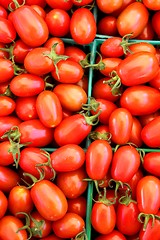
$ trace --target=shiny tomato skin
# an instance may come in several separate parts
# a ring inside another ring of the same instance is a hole
[[[154,39],[155,35],[155,33],[152,26],[151,21],[152,20],[148,20],[148,22],[144,29],[143,30],[140,35],[137,36],[137,39],[144,40],[150,40]]]
[[[143,3],[148,9],[156,11],[160,10],[160,1],[152,0],[143,0]]]
[[[145,145],[152,148],[159,148],[160,146],[159,134],[160,124],[160,116],[155,117],[151,122],[150,122],[144,126],[141,132],[141,137]]]
[[[31,120],[25,121],[19,124],[19,130],[21,134],[20,141],[22,143],[30,142],[29,146],[36,147],[43,147],[51,143],[53,139],[53,130],[50,128],[45,127],[41,122],[41,121],[37,119],[33,119]]]
[[[32,47],[31,47],[26,44],[20,39],[19,38],[16,42],[15,40],[14,49],[13,47],[14,60],[16,63],[20,63],[23,64],[24,62],[24,60],[26,56],[28,53],[29,52],[32,50]]]
[[[96,0],[97,5],[100,10],[101,11],[107,14],[110,14],[118,9],[122,6],[123,1],[121,0],[111,0],[107,1],[103,0]]]
[[[0,127],[1,125],[0,132],[0,137],[1,141],[3,139],[1,138],[6,131],[10,130],[10,128],[14,127],[12,126],[17,126],[22,122],[18,117],[10,115],[11,116],[1,117],[0,118]]]
[[[15,40],[17,33],[16,35],[16,31],[11,21],[2,17],[0,17],[0,42],[3,43],[7,44],[11,43]]]
[[[1,166],[7,166],[14,163],[14,161],[12,153],[8,151],[12,148],[10,147],[12,147],[10,141],[6,140],[7,141],[0,142],[0,150],[1,154],[0,163]]]
[[[84,227],[85,227],[85,223],[82,217],[81,218],[78,214],[72,213],[66,213],[66,215],[62,218],[58,220],[53,222],[52,224],[52,228],[54,232],[58,237],[65,238],[72,238],[76,237],[77,234],[83,231]]]
[[[117,149],[113,156],[113,158],[111,164],[111,175],[113,179],[118,181],[127,182],[131,180],[131,179],[138,170],[140,166],[140,156],[138,152],[134,147],[127,145],[126,146],[122,146]],[[124,164],[122,167],[122,160]]]
[[[1,166],[0,167],[0,190],[6,193],[9,193],[13,187],[17,185],[20,181],[20,175],[19,177],[18,173],[11,169],[7,167]]]
[[[46,5],[46,1],[44,0],[26,0],[26,4],[29,5],[37,5],[42,7],[43,9]]]
[[[140,179],[140,180],[137,185],[136,195],[137,197],[137,201],[138,207],[141,213],[142,212],[148,214],[157,214],[160,206],[160,180],[156,177],[152,175],[147,175]]]
[[[148,173],[158,177],[160,177],[159,169],[160,161],[160,153],[158,152],[148,152],[150,153],[146,153],[143,159],[143,167]]]
[[[35,5],[30,5],[44,20],[46,16],[46,12],[45,11],[41,6],[37,5],[33,4]]]
[[[122,94],[120,98],[120,104],[122,108],[125,108],[129,110],[132,115],[137,116],[139,116],[153,113],[157,111],[159,109],[160,105],[159,106],[160,98],[160,92],[156,89],[155,88],[144,85],[138,85],[136,86],[128,87]]]
[[[44,90],[45,84],[44,79],[40,77],[33,74],[26,73],[13,77],[10,83],[10,89],[13,94],[19,97],[29,97],[38,95],[38,94]]]
[[[73,4],[77,6],[84,6],[92,3],[94,1],[92,0],[83,0],[80,2],[79,2],[76,0],[72,0]]]
[[[63,119],[61,122],[58,126],[54,128],[54,139],[59,146],[63,146],[63,145],[71,143],[72,144],[79,144],[87,137],[90,132],[92,128],[92,126],[86,123],[86,121],[83,115],[79,114],[75,114]]]
[[[62,39],[57,37],[51,37],[45,42],[44,47],[51,49],[54,44],[57,44],[55,48],[55,50],[56,54],[60,55],[64,55],[65,49],[64,43]]]
[[[30,6],[24,5],[12,12],[11,20],[15,28],[17,33],[23,42],[32,47],[37,47],[42,45],[48,39],[48,35],[49,33],[47,25],[43,18],[33,9]],[[31,35],[32,37],[32,38],[30,37]]]
[[[138,170],[130,180],[128,183],[130,185],[132,192],[132,199],[135,200],[136,200],[136,191],[137,185],[140,179],[143,178],[144,174],[140,168]]]
[[[10,215],[5,215],[0,221],[0,238],[3,240],[10,240],[11,238],[17,240],[26,240],[27,238],[27,232],[26,230],[22,230],[18,231],[18,229],[24,226],[23,222],[21,220],[14,216]]]
[[[143,51],[141,52],[142,51],[133,53],[130,55],[119,64],[117,71],[117,73],[120,78],[123,85],[128,86],[134,86],[140,84],[142,84],[148,82],[156,76],[159,69],[159,64],[155,54],[148,52]]]
[[[72,0],[67,0],[69,1],[63,0],[58,0],[60,1],[54,0],[46,0],[46,2],[50,7],[54,9],[54,8],[66,10],[67,11],[71,9],[73,5],[73,4]]]
[[[70,59],[75,61],[78,62],[85,59],[86,55],[86,53],[80,48],[76,46],[67,46],[66,48],[65,46],[65,50],[64,54],[70,57]]]
[[[73,199],[69,199],[67,200],[68,202],[68,212],[76,213],[77,214],[83,218],[87,217],[86,216],[87,205],[87,201],[85,197],[84,196],[80,196],[78,197]]]
[[[101,202],[97,202],[96,204],[95,202],[92,208],[91,215],[91,222],[92,226],[98,233],[103,234],[108,234],[112,232],[115,227],[116,223],[116,214],[115,209],[113,205],[108,206]]]
[[[10,115],[11,114],[14,112],[16,105],[15,101],[11,98],[7,96],[0,96],[0,115],[1,117]]]
[[[7,210],[8,206],[8,200],[6,196],[3,192],[3,191],[0,190],[0,219],[4,216]]]
[[[38,116],[43,125],[49,128],[53,128],[57,126],[62,120],[62,107],[59,99],[55,93],[51,91],[47,90],[43,90],[38,96],[36,100],[36,108]]]
[[[6,19],[7,19],[8,15],[8,13],[4,7],[2,6],[0,6],[0,17],[2,17]]]
[[[34,206],[33,203],[32,198],[31,200],[30,190],[22,186],[14,186],[9,193],[8,200],[8,208],[11,214],[15,216],[19,212],[24,212],[28,214],[32,211]],[[24,218],[24,215],[22,214],[18,214],[17,217],[20,218]]]
[[[108,142],[104,140],[96,140],[92,142],[87,149],[86,154],[86,170],[88,177],[94,180],[100,180],[104,178],[106,176],[110,166],[112,158],[112,149]]]
[[[128,51],[127,56],[137,52],[146,51],[151,53],[155,55],[156,53],[156,48],[151,44],[147,42],[137,42],[139,43],[134,43],[134,44],[129,46],[129,48],[131,52],[130,54]]]
[[[117,19],[117,28],[120,35],[123,36],[127,34],[133,33],[131,37],[132,38],[134,38],[138,36],[142,31],[146,25],[148,21],[149,15],[148,9],[143,5],[143,3],[138,2],[134,2],[130,4],[119,14],[119,15]],[[129,19],[133,19],[133,21],[128,21]]]
[[[160,90],[160,67],[155,77],[150,81],[149,80],[149,85],[159,90]]]
[[[56,221],[63,217],[66,214],[68,206],[67,200],[64,194],[59,187],[52,182],[48,180],[42,180],[38,182],[31,188],[31,196],[34,204],[37,210],[41,215],[43,217],[48,220],[52,221]]]
[[[62,107],[70,111],[75,112],[80,111],[82,107],[82,103],[83,104],[87,103],[87,95],[83,88],[75,84],[69,84],[61,83],[63,84],[58,84],[53,90],[53,91],[57,96],[61,103]],[[65,91],[65,95],[64,93]]]
[[[10,59],[0,58],[0,69],[1,73],[0,78],[0,83],[2,83],[10,81],[14,76],[14,70],[12,61],[8,60]]]
[[[112,37],[107,39],[101,44],[100,49],[100,51],[103,56],[108,57],[120,57],[124,55],[123,49],[121,45],[119,44],[122,42],[122,38],[118,37]]]
[[[51,153],[50,158],[51,156],[51,164],[55,171],[61,172],[65,172],[77,170],[79,168],[84,164],[85,160],[85,153],[83,149],[78,145],[74,144],[67,144],[61,147],[60,147]]]
[[[136,145],[137,147],[141,147],[143,143],[141,137],[142,126],[138,118],[134,117],[133,118],[133,122],[132,126],[131,135],[129,141],[130,142]]]
[[[109,132],[110,132],[112,136],[111,138],[113,142],[120,145],[125,144],[129,141],[131,134],[133,122],[133,118],[130,112],[126,109],[122,107],[123,108],[118,108],[114,110],[111,114],[109,118]]]
[[[99,20],[97,24],[97,33],[100,34],[112,36],[117,36],[118,33],[116,24],[117,18],[111,15],[108,16],[108,15],[104,17]]]
[[[95,238],[97,239],[94,240],[116,240],[114,239],[119,240],[126,240],[126,237],[120,232],[116,230],[113,230],[112,232],[106,235],[101,235]]]
[[[160,16],[160,11],[157,11],[153,14],[151,22],[152,26],[153,29],[156,34],[157,34],[158,38],[160,38],[160,29],[159,31],[160,23],[159,24]]]
[[[86,8],[78,8],[73,14],[71,18],[70,25],[70,30],[71,36],[75,42],[82,45],[86,44],[90,44],[94,39],[96,35],[96,29],[97,31],[96,22],[94,16],[90,10]]]
[[[108,77],[110,77],[110,75],[112,71],[116,71],[117,70],[119,65],[122,61],[122,59],[121,59],[117,57],[118,58],[114,57],[112,58],[110,57],[106,57],[108,58],[103,58],[102,60],[103,64],[104,62],[105,68],[99,71],[104,75]]]
[[[83,179],[87,178],[87,175],[85,171],[84,167],[82,167],[78,169],[73,171],[67,172],[62,172],[57,174],[56,183],[56,184],[63,192],[68,199],[73,199],[78,197],[82,195],[86,190],[88,185],[87,181],[83,181]]]

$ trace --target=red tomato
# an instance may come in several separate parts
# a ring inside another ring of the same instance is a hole
[[[11,114],[14,112],[16,105],[15,101],[11,98],[7,96],[0,96],[0,115],[1,117],[10,115]]]
[[[70,28],[70,17],[68,13],[65,10],[61,9],[53,9],[47,13],[46,16],[45,21],[47,24],[49,31],[50,34],[57,37],[62,37],[66,36],[69,32]]]
[[[140,160],[140,155],[136,149],[137,148],[131,147],[133,146],[125,145],[127,146],[123,146],[119,147],[113,155],[113,158],[111,164],[111,177],[115,180],[119,181],[126,182],[130,181],[131,179],[138,170],[140,166],[141,161]],[[123,164],[122,166],[122,162],[123,160]]]
[[[157,35],[159,39],[160,35],[160,29],[159,31],[160,27],[159,29],[160,25],[160,21],[159,23],[160,17],[160,11],[157,11],[153,14],[152,19],[152,23],[151,21],[153,29]]]
[[[129,87],[125,90],[124,91],[122,95],[121,94],[120,103],[121,107],[128,109],[132,115],[136,115],[139,116],[149,114],[156,112],[159,108],[160,96],[160,92],[156,89],[148,86],[142,85],[137,85],[139,86],[135,86]]]
[[[134,43],[134,44],[129,46],[129,48],[131,52],[130,54],[128,51],[127,56],[137,52],[146,51],[151,53],[155,55],[156,53],[156,48],[151,44],[147,42],[137,42],[139,43]]]
[[[57,96],[63,108],[64,108],[70,111],[75,112],[80,111],[82,107],[82,103],[83,104],[87,103],[87,95],[83,88],[77,85],[73,84],[61,83],[63,84],[58,84],[53,90],[53,94],[54,92]],[[64,93],[65,91],[65,95]]]
[[[117,30],[116,21],[117,21],[116,17],[109,15],[108,15],[104,17],[98,21],[97,26],[97,30],[98,34],[100,34],[112,36],[117,36],[118,31]]]
[[[76,0],[72,0],[73,4],[77,6],[83,6],[91,4],[93,1],[94,0],[81,0],[80,2]]]
[[[140,116],[139,118],[142,126],[143,127],[154,119],[155,117],[160,116],[160,111],[159,110],[155,112],[150,114]]]
[[[85,59],[86,55],[86,54],[83,50],[76,46],[69,46],[65,47],[65,52],[64,54],[70,57],[70,60],[74,60],[74,61],[78,62]]]
[[[133,122],[132,126],[131,135],[129,141],[130,142],[134,144],[138,147],[141,147],[143,143],[141,137],[142,126],[139,120],[135,117],[133,117]]]
[[[103,58],[102,62],[103,62],[105,67],[103,68],[105,69],[99,70],[103,75],[110,77],[111,72],[115,70],[115,71],[117,70],[119,65],[122,61],[122,59],[118,58],[113,58],[109,57],[107,58]]]
[[[11,43],[15,40],[16,36],[16,31],[11,21],[2,17],[0,17],[0,41],[1,43],[5,43],[6,44]]]
[[[160,126],[160,116],[155,117],[154,119],[144,126],[141,132],[141,137],[143,141],[148,147],[155,148],[157,147],[158,149],[160,146],[159,132]]]
[[[11,150],[13,151],[14,150],[13,147],[9,141],[2,141],[4,142],[0,142],[0,150],[1,154],[0,163],[1,166],[7,166],[14,163],[14,160]]]
[[[75,144],[67,144],[61,147],[60,147],[51,153],[51,164],[55,171],[62,172],[67,172],[76,170],[82,166],[85,160],[85,153],[83,149],[79,146]]]
[[[57,126],[62,120],[62,109],[61,104],[59,99],[55,93],[48,90],[45,90],[39,94],[36,101],[36,107],[37,113],[41,122],[42,122],[44,126],[51,128],[53,128]]]
[[[73,199],[69,199],[67,200],[68,202],[68,212],[75,213],[82,217],[83,218],[87,217],[86,216],[87,205],[87,201],[85,197],[84,196],[80,196],[78,197]]]
[[[33,49],[32,48],[26,44],[20,39],[19,39],[14,43],[13,47],[14,46],[13,50],[14,60],[17,63],[22,63],[23,65],[24,61],[24,60],[26,56],[28,53],[29,52]]]
[[[11,5],[11,8],[15,9],[15,5],[12,0],[0,0],[0,6],[1,4],[4,8],[8,10],[9,5]],[[20,4],[22,4],[23,0],[18,0],[17,2]]]
[[[99,139],[104,140],[102,139],[109,141],[110,141],[111,136],[109,132],[109,128],[108,125],[101,125],[97,126],[94,130],[95,131],[92,131],[89,135],[90,138],[94,140]]]
[[[34,5],[32,4],[36,5],[35,4],[42,7],[43,9],[46,5],[46,1],[44,0],[27,0],[24,2],[28,5]]]
[[[136,1],[137,0],[123,0],[123,2],[121,6],[118,10],[114,11],[113,14],[115,16],[119,16],[119,15],[127,6]]]
[[[155,77],[150,81],[149,82],[150,86],[151,86],[159,90],[160,90],[160,67]]]
[[[0,6],[0,17],[2,17],[6,19],[7,19],[8,15],[8,13],[4,7],[2,6]]]
[[[0,43],[0,57],[3,58],[9,58],[9,53],[6,51],[2,49],[7,49],[5,48],[5,44],[4,43]]]
[[[26,188],[22,186],[14,186],[9,193],[8,200],[8,208],[11,214],[15,215],[15,217],[18,212],[24,212],[28,214],[33,210],[33,202],[31,198],[30,192],[31,191]],[[22,214],[18,214],[17,216],[18,218],[22,218],[25,216]]]
[[[148,152],[150,153],[146,153],[143,159],[143,168],[149,173],[155,176],[160,177],[159,167],[160,165],[160,152]]]
[[[98,236],[95,240],[115,240],[113,239],[118,240],[126,240],[125,236],[120,232],[116,230],[113,230],[112,232],[106,235],[102,235]]]
[[[10,59],[0,58],[0,73],[1,71],[0,79],[0,83],[2,83],[10,81],[14,76],[14,69],[12,61],[8,60]]]
[[[62,172],[57,174],[56,182],[57,186],[61,189],[67,198],[72,199],[76,198],[83,194],[86,190],[88,185],[87,181],[83,181],[83,179],[87,178],[87,175],[83,167],[82,167],[78,169],[73,171],[67,172]]]
[[[109,131],[111,134],[112,135],[111,140],[115,143],[121,145],[125,144],[129,141],[131,134],[133,122],[133,119],[131,114],[127,109],[123,108],[116,108],[111,114],[109,120]]]
[[[138,36],[142,31],[148,22],[149,14],[148,10],[143,3],[138,2],[134,2],[130,4],[120,13],[120,14],[117,19],[117,28],[120,35],[123,36],[127,34],[133,33],[134,34],[130,37],[133,38],[134,38]],[[132,19],[132,21],[128,20],[131,19]]]
[[[68,206],[67,200],[64,194],[59,187],[52,182],[48,180],[42,180],[36,183],[35,183],[31,189],[31,196],[34,204],[37,210],[41,215],[43,217],[47,220],[54,221],[56,221],[60,219],[66,214]],[[49,208],[49,212],[48,210]]]
[[[46,16],[46,12],[45,11],[41,6],[37,5],[31,5],[32,9],[33,8],[44,20]]]
[[[63,55],[65,50],[65,48],[64,43],[62,39],[57,37],[51,37],[45,42],[44,47],[51,49],[53,45],[57,44],[56,45],[54,49],[56,54],[61,55]]]
[[[43,18],[31,7],[26,5],[24,5],[12,12],[10,17],[13,24],[15,28],[17,33],[23,42],[32,47],[36,47],[40,46],[48,39],[48,35],[49,33],[47,25]]]
[[[143,3],[148,9],[153,10],[155,11],[160,10],[160,1],[152,0],[143,0]]]
[[[3,240],[10,240],[12,237],[12,239],[21,240],[26,240],[27,238],[27,232],[26,230],[22,230],[18,231],[18,229],[23,227],[24,225],[22,221],[16,217],[15,217],[11,215],[6,215],[8,216],[4,216],[0,221],[0,238]]]
[[[82,79],[76,83],[76,84],[84,89],[87,94],[88,94],[88,89],[89,81],[88,76],[84,75],[83,75]]]
[[[138,170],[130,180],[128,183],[132,191],[132,199],[136,200],[136,191],[137,185],[140,179],[144,176],[142,170],[139,168]]]
[[[112,149],[108,142],[104,140],[96,140],[92,142],[87,149],[86,154],[86,170],[88,177],[94,180],[100,180],[104,178],[107,174],[112,158]]]
[[[94,16],[91,11],[86,8],[78,8],[73,14],[71,18],[70,25],[70,30],[71,36],[75,42],[82,45],[91,43],[94,39],[96,35],[96,22],[94,18]]]
[[[67,0],[69,1],[63,0],[58,0],[60,1],[54,0],[46,0],[46,2],[50,7],[54,9],[54,8],[66,10],[67,11],[71,9],[73,5],[73,4],[72,0]]]
[[[4,117],[0,117],[0,127],[1,125],[0,132],[0,137],[2,141],[2,138],[1,138],[4,134],[5,132],[9,130],[14,126],[18,126],[21,122],[22,121],[18,118],[14,116],[8,116]]]
[[[103,0],[96,0],[96,3],[99,9],[103,12],[107,14],[109,14],[115,11],[121,7],[123,2],[123,0],[111,0],[107,1]]]
[[[0,219],[4,216],[7,210],[8,206],[8,200],[4,193],[2,193],[4,192],[0,190]]]
[[[137,36],[137,39],[146,40],[152,40],[154,37],[155,33],[152,26],[150,19],[147,24],[143,30],[140,34],[140,35]]]
[[[83,231],[84,227],[85,227],[85,223],[83,219],[78,214],[72,213],[66,213],[66,215],[62,218],[58,220],[53,222],[52,224],[52,228],[54,232],[58,237],[65,238],[72,238],[76,237],[77,234]]]
[[[7,167],[1,166],[0,167],[0,190],[4,192],[9,193],[13,187],[17,185],[19,183],[20,179],[19,175],[18,174],[18,173],[11,169]]]
[[[124,55],[124,52],[122,46],[120,45],[122,41],[122,38],[118,37],[112,37],[107,39],[101,44],[100,49],[100,51],[103,56],[108,57],[114,58],[116,57],[120,57]]]

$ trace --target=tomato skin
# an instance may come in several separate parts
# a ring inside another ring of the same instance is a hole
[[[1,166],[7,166],[14,163],[14,161],[12,153],[10,152],[9,151],[11,147],[11,145],[9,141],[8,140],[6,141],[0,142],[0,150],[1,154],[0,163]]]
[[[112,37],[107,39],[101,44],[100,48],[100,52],[101,52],[103,56],[108,57],[120,57],[124,55],[123,49],[121,45],[119,44],[122,42],[122,38],[118,37]]]
[[[116,152],[114,153],[113,158],[111,164],[111,175],[113,179],[118,181],[127,182],[131,180],[131,179],[138,170],[140,165],[140,156],[136,148],[132,147],[133,146],[125,145],[127,146],[122,146],[118,148]],[[122,160],[124,164],[122,167]]]
[[[57,126],[62,120],[62,108],[59,99],[55,93],[48,90],[43,90],[38,96],[36,102],[36,107],[37,113],[41,122],[43,123],[43,125],[49,128],[53,128]]]
[[[92,126],[87,124],[86,123],[84,116],[80,114],[74,114],[76,115],[72,115],[62,120],[60,124],[54,129],[54,138],[56,142],[59,146],[63,146],[63,145],[71,143],[71,144],[75,144],[79,145],[88,135],[90,132],[92,128]],[[78,135],[74,134],[78,131]]]
[[[149,147],[155,148],[160,146],[159,134],[160,122],[160,116],[155,117],[151,122],[150,122],[144,126],[141,132],[141,137],[144,143]]]
[[[9,193],[8,200],[8,208],[11,214],[15,216],[19,212],[24,212],[28,214],[33,210],[33,202],[31,198],[30,192],[31,191],[26,188],[22,186],[14,186]],[[25,216],[22,214],[18,214],[17,216],[18,218],[22,218]]]
[[[149,175],[145,176],[141,179],[140,180],[137,185],[136,195],[137,197],[137,201],[138,207],[141,213],[142,212],[148,214],[157,214],[160,206],[160,200],[159,202],[160,196],[160,180],[156,177],[152,175]]]
[[[71,9],[73,5],[73,4],[72,0],[64,1],[66,0],[59,0],[61,1],[53,0],[46,0],[46,2],[50,7],[54,9],[54,8],[66,10],[67,11]]]
[[[96,0],[97,5],[99,9],[103,12],[107,14],[109,14],[115,11],[121,7],[123,2],[122,0],[110,0],[106,2],[105,0]]]
[[[158,38],[160,37],[160,32],[159,28],[160,26],[159,22],[160,18],[160,11],[157,11],[153,14],[151,22],[152,26],[153,29],[156,34],[157,34]]]
[[[64,48],[66,49],[65,50],[64,54],[70,57],[70,59],[75,61],[78,62],[85,59],[86,55],[86,54],[83,50],[78,47],[74,46],[68,46]]]
[[[18,229],[24,226],[21,220],[14,216],[10,215],[5,215],[0,221],[0,238],[3,240],[10,240],[12,235],[12,239],[19,240],[26,240],[27,238],[27,234],[26,230],[21,230],[17,232]]]
[[[64,43],[62,39],[57,37],[51,37],[45,42],[44,47],[51,49],[54,44],[57,44],[55,48],[55,50],[56,54],[60,55],[64,55],[65,49]]]
[[[159,90],[160,90],[160,67],[157,74],[151,81],[149,81],[150,86],[151,86]]]
[[[116,17],[115,17],[111,15],[107,16],[106,16],[99,20],[97,24],[97,30],[98,34],[100,34],[112,36],[117,36],[118,31],[117,30],[116,21],[117,21]]]
[[[42,240],[66,240],[58,237],[54,234],[51,234],[46,237],[40,239]]]
[[[18,126],[21,122],[22,121],[18,118],[14,116],[8,116],[4,117],[0,117],[0,127],[1,125],[0,132],[0,140],[2,140],[2,138],[1,138],[6,131],[10,130],[10,128],[14,126]],[[4,139],[3,140],[4,142]]]
[[[75,144],[67,144],[61,147],[60,147],[53,152],[52,152],[50,156],[51,158],[51,162],[52,166],[55,170],[56,171],[61,172],[65,172],[72,171],[76,170],[82,166],[85,160],[85,153],[81,147]]]
[[[137,185],[139,181],[144,175],[141,169],[139,168],[138,170],[130,180],[128,183],[130,185],[132,192],[132,199],[135,200],[136,200],[136,191]]]
[[[99,180],[103,179],[106,175],[108,171],[112,158],[112,149],[108,142],[104,140],[96,140],[92,142],[87,149],[86,154],[86,170],[88,177],[94,180]]]
[[[85,222],[84,221],[78,214],[72,213],[66,213],[66,215],[62,218],[58,220],[53,222],[52,224],[52,228],[54,232],[58,237],[65,238],[71,238],[75,237],[78,233],[82,232],[85,226]]]
[[[83,218],[87,217],[86,216],[87,202],[87,201],[85,197],[84,196],[80,196],[78,197],[73,199],[69,199],[67,200],[68,202],[68,212],[76,213],[77,214]]]
[[[7,167],[1,166],[0,167],[0,190],[4,192],[9,193],[13,187],[17,185],[20,181],[20,177],[19,177],[18,173],[17,173],[13,170]]]
[[[131,52],[132,53],[127,53],[127,56],[131,55],[133,53],[144,51],[150,52],[151,53],[155,55],[156,53],[156,48],[151,44],[147,42],[138,42],[140,43],[136,43],[130,46],[129,47],[129,48]]]
[[[44,0],[26,0],[26,4],[29,5],[34,5],[32,4],[37,5],[43,8],[46,6],[46,1]]]
[[[15,101],[11,98],[7,96],[0,96],[0,115],[1,117],[10,115],[11,114],[12,114],[15,109],[16,105]]]
[[[115,240],[113,239],[120,240],[126,240],[125,236],[120,232],[116,230],[113,230],[112,232],[106,235],[102,235],[98,236],[95,240]]]
[[[88,185],[87,181],[83,181],[83,179],[87,178],[87,175],[85,171],[84,167],[82,167],[78,169],[73,171],[67,172],[62,172],[57,174],[56,183],[57,185],[63,192],[68,199],[73,199],[78,197],[82,195],[86,190]]]
[[[4,7],[2,6],[0,6],[0,17],[2,17],[6,19],[7,19],[8,15],[8,13]]]
[[[0,59],[0,69],[1,73],[0,78],[0,83],[2,83],[10,81],[14,76],[14,71],[13,64],[9,59],[1,58]]]
[[[136,52],[130,55],[121,62],[118,67],[117,72],[117,73],[121,80],[122,84],[123,84],[126,86],[134,86],[140,84],[142,84],[148,82],[156,76],[158,71],[159,71],[159,64],[155,54],[149,52],[145,52],[141,51],[143,52]]]
[[[45,84],[44,79],[40,77],[33,74],[26,73],[13,77],[10,83],[10,89],[13,94],[19,97],[29,97],[38,95],[38,94],[44,90]]]
[[[87,95],[83,88],[77,85],[73,84],[69,84],[61,83],[63,84],[58,84],[53,90],[53,91],[57,96],[61,103],[62,107],[70,111],[80,111],[82,107],[82,103],[83,104],[87,103]],[[64,93],[65,91],[65,95]]]
[[[96,35],[96,29],[97,31],[96,24],[96,23],[93,15],[90,10],[89,10],[86,8],[78,8],[73,14],[71,18],[70,25],[70,30],[71,36],[75,42],[82,45],[91,43],[94,39]]]
[[[143,3],[148,9],[156,11],[160,10],[160,1],[150,0],[143,0]]]
[[[126,108],[131,114],[135,116],[135,115],[139,116],[149,114],[156,112],[159,108],[160,94],[158,90],[154,88],[148,86],[142,85],[138,85],[136,86],[128,87],[122,94],[120,98],[120,104],[122,108]]]
[[[155,34],[155,33],[152,26],[150,19],[147,24],[143,30],[140,35],[137,36],[137,39],[146,40],[152,40],[154,38]]]
[[[113,58],[109,57],[107,58],[103,58],[102,62],[104,63],[105,67],[103,70],[99,70],[102,74],[109,77],[111,72],[115,70],[115,71],[117,70],[119,65],[122,61],[122,59],[118,58]]]
[[[8,200],[4,193],[2,193],[4,192],[0,190],[0,219],[4,216],[7,210],[8,206]]]
[[[30,5],[44,20],[46,16],[46,13],[44,9],[39,5],[33,4],[35,5]]]
[[[131,113],[126,109],[124,108],[116,108],[111,114],[109,120],[109,132],[111,133],[112,137],[113,138],[111,138],[113,142],[120,145],[125,144],[129,141],[131,135],[133,120]]]
[[[159,158],[160,160],[160,153],[158,152],[149,152],[151,153],[146,153],[143,159],[143,167],[146,171],[155,176],[160,177],[159,168],[160,162]]]
[[[117,28],[120,35],[123,36],[127,34],[133,33],[134,34],[130,37],[133,38],[134,38],[138,36],[142,31],[146,25],[148,21],[149,15],[148,9],[141,3],[139,2],[134,2],[130,4],[120,13],[120,14],[117,19]],[[127,21],[130,19],[134,19],[133,20],[132,22]]]
[[[129,142],[133,143],[134,144],[138,147],[141,147],[143,143],[141,137],[142,126],[138,118],[134,117],[133,118],[133,122],[132,127],[131,134]]]
[[[94,1],[92,0],[82,0],[81,2],[77,2],[77,0],[72,0],[73,4],[77,6],[84,6],[92,3]]]
[[[43,18],[33,9],[29,6],[25,5],[17,9],[13,12],[11,14],[11,20],[15,28],[17,33],[20,37],[23,42],[32,47],[36,47],[40,46],[48,39],[48,35],[49,33],[47,25]],[[32,38],[29,37],[32,36]]]
[[[129,236],[131,236],[139,232],[141,228],[142,224],[138,221],[138,216],[140,212],[138,208],[137,203],[133,202],[132,202],[128,205],[120,204],[119,202],[116,213],[117,215],[116,225],[119,231],[123,234]]]
[[[104,234],[108,234],[112,232],[115,226],[116,222],[116,214],[115,209],[113,205],[108,206],[100,202],[97,202],[96,204],[95,202],[92,208],[91,215],[91,223],[93,228],[99,233]]]
[[[29,52],[33,49],[32,48],[24,43],[21,39],[18,39],[15,43],[13,51],[14,57],[14,61],[18,63],[23,63],[25,58],[28,53]]]
[[[13,42],[15,40],[16,36],[16,31],[11,21],[2,17],[0,17],[0,42],[3,43],[7,44]]]

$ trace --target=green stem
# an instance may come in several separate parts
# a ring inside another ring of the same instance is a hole
[[[157,215],[151,214],[140,213],[138,216],[138,218],[139,222],[143,223],[143,231],[145,231],[147,227],[147,225],[150,219],[152,219],[152,228],[154,226],[155,220],[155,216],[159,217]]]
[[[85,120],[88,125],[90,125],[94,126],[98,124],[99,120],[99,115],[100,115],[102,111],[100,111],[102,110],[98,111],[98,113],[92,116],[87,116],[83,113],[79,113],[83,115]]]
[[[17,0],[12,0],[12,1],[8,6],[8,10],[12,12],[19,8],[25,4],[25,0],[23,0],[22,4],[19,4]],[[11,6],[13,2],[15,4],[15,8],[11,8],[13,7]]]

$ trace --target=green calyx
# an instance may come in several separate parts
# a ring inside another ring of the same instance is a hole
[[[112,77],[108,80],[103,81],[104,84],[108,84],[111,88],[112,95],[116,96],[120,96],[121,94],[121,80],[116,71],[114,70],[113,70],[110,75]]]

